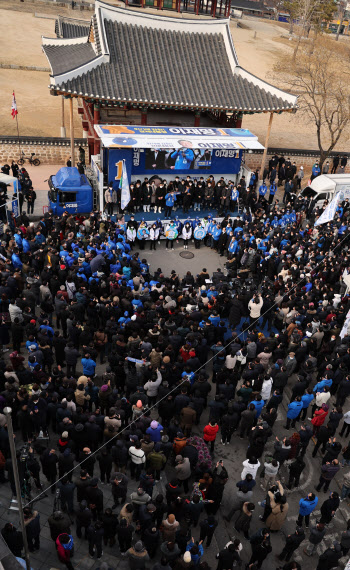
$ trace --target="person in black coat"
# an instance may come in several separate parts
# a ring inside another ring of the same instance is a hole
[[[131,546],[133,533],[135,529],[132,524],[128,524],[127,519],[122,518],[117,528],[117,534],[119,545],[120,551],[123,555]]]
[[[37,511],[33,511],[28,507],[23,508],[24,520],[25,525],[28,544],[28,548],[30,552],[34,552],[34,550],[40,550],[40,516]]]
[[[102,521],[104,533],[103,539],[106,546],[109,541],[109,546],[113,547],[116,541],[115,537],[117,529],[119,523],[118,520],[118,516],[113,514],[111,508],[107,508],[104,513],[102,517]]]
[[[229,315],[229,323],[231,328],[234,329],[239,325],[242,316],[244,316],[244,309],[243,305],[240,300],[236,297],[234,297],[231,304]]]
[[[102,555],[102,541],[104,534],[104,530],[102,522],[98,520],[94,524],[89,526],[87,530],[87,537],[89,544],[89,554],[92,559],[95,553],[95,549],[96,547],[97,559],[101,559]]]
[[[342,449],[342,445],[338,442],[337,443],[336,438],[331,439],[330,437],[329,441],[326,446],[326,452],[323,458],[322,459],[322,465],[327,463],[327,462],[331,463],[334,459],[337,459]]]
[[[55,492],[55,483],[57,476],[57,468],[58,458],[54,449],[46,449],[41,456],[40,459],[42,465],[42,469],[44,474],[51,486],[51,493],[54,494]]]
[[[318,564],[316,570],[329,570],[333,568],[336,568],[340,565],[338,564],[340,559],[343,555],[340,544],[336,543],[331,547],[327,548],[319,558]]]
[[[241,561],[239,554],[239,549],[240,543],[239,539],[234,539],[234,541],[230,543],[215,556],[218,560],[218,565],[216,570],[222,570],[231,569],[234,565],[239,565]]]
[[[120,472],[114,472],[111,478],[112,488],[112,492],[114,503],[111,509],[115,509],[119,503],[119,499],[121,500],[121,504],[125,503],[126,499],[128,484],[128,477],[124,474]]]
[[[87,487],[86,492],[87,499],[90,510],[91,509],[94,521],[96,521],[98,516],[101,517],[103,510],[103,495],[102,491],[98,487],[98,478],[93,478],[90,482],[90,486]]]
[[[327,424],[327,426],[322,425],[317,433],[317,442],[314,449],[312,453],[312,457],[316,457],[316,456],[318,449],[322,446],[321,450],[324,454],[326,450],[326,446],[330,439],[332,429],[330,428],[332,427]]]
[[[286,539],[286,543],[281,553],[277,558],[282,561],[284,559],[288,562],[291,558],[294,552],[299,546],[303,541],[305,539],[305,535],[304,531],[301,527],[297,527],[297,528],[294,534],[288,535]]]
[[[205,539],[207,539],[206,546],[209,547],[214,534],[215,530],[218,525],[218,521],[213,517],[215,516],[209,516],[209,517],[200,522],[200,541],[204,542]]]
[[[15,526],[11,523],[6,523],[1,532],[2,535],[8,547],[11,551],[13,555],[17,557],[21,557],[21,553],[23,546],[23,539],[22,532],[18,531]]]
[[[97,460],[99,464],[100,472],[100,477],[101,483],[104,483],[106,478],[106,483],[108,484],[110,480],[110,478],[112,467],[112,456],[111,454],[106,447],[104,447],[101,452],[101,453],[96,456]]]
[[[62,510],[68,510],[69,513],[74,513],[74,492],[76,487],[75,483],[71,482],[67,476],[64,476],[61,481],[58,481],[57,486],[60,491],[60,495],[62,504]]]
[[[321,517],[320,522],[325,524],[329,524],[334,516],[336,511],[338,508],[340,503],[339,494],[336,492],[332,492],[329,498],[324,501],[320,509],[321,513]]]
[[[287,486],[287,487],[290,491],[293,487],[298,487],[299,485],[300,476],[303,471],[304,470],[306,465],[302,458],[302,456],[298,456],[295,460],[289,467],[290,472],[289,475],[289,480]]]
[[[76,513],[76,533],[78,538],[82,538],[82,528],[84,528],[84,538],[86,539],[87,528],[91,525],[92,521],[92,511],[88,508],[87,501],[83,500],[79,505],[79,508]]]
[[[70,527],[72,523],[70,517],[66,514],[59,511],[55,511],[48,519],[48,523],[49,525],[51,538],[55,543],[58,536],[63,533],[71,534],[71,530]]]
[[[257,568],[260,568],[263,562],[268,555],[272,550],[270,542],[270,534],[268,528],[262,528],[250,537],[250,541],[252,549],[252,554],[248,565],[257,564]]]

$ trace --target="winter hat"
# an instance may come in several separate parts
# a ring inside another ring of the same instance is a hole
[[[104,385],[102,385],[101,388],[101,392],[104,392],[108,390],[108,385],[106,384]]]
[[[164,443],[168,443],[169,441],[169,436],[165,435],[163,435],[161,439],[162,442]]]
[[[153,420],[150,425],[151,428],[153,429],[157,429],[158,425],[158,422],[154,420]]]
[[[65,424],[67,424],[71,421],[70,420],[68,417],[64,417],[66,418],[63,418],[62,422]],[[67,433],[66,431],[65,433]],[[63,437],[63,434],[62,435]]]
[[[189,551],[186,551],[183,556],[184,563],[185,562],[190,563],[191,561],[191,555]]]
[[[76,431],[80,432],[84,430],[84,425],[80,423],[78,423],[75,428]]]
[[[136,552],[140,552],[144,551],[144,547],[142,541],[137,541],[134,547],[134,548]]]
[[[88,421],[91,423],[95,423],[96,421],[96,420],[95,416],[91,415],[93,416],[90,416]]]
[[[69,436],[67,431],[63,431],[65,432],[62,432],[62,438],[68,438]]]
[[[183,456],[181,455],[177,455],[175,459],[176,462],[179,462],[183,460]]]
[[[142,402],[141,400],[138,400],[136,404],[137,409],[138,408],[142,408],[143,407]]]

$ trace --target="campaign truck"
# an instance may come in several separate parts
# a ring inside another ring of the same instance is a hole
[[[320,175],[313,180],[310,185],[305,188],[301,191],[301,195],[306,198],[311,198],[315,208],[322,206],[325,200],[331,202],[337,192],[342,192],[342,200],[350,199],[350,175],[346,174],[327,174],[325,175]]]
[[[65,211],[72,214],[81,213],[90,213],[93,209],[93,189],[85,174],[80,174],[77,168],[73,167],[63,167],[54,175],[50,176],[48,183],[50,189],[48,193],[49,207],[55,215],[62,215]]]

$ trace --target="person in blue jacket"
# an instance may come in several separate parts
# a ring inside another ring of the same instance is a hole
[[[176,151],[171,154],[171,158],[176,158],[174,168],[176,170],[186,170],[190,169],[191,164],[194,159],[194,151],[188,148],[183,148]]]
[[[260,394],[259,394],[254,401],[251,402],[255,407],[256,412],[255,417],[257,420],[261,414],[262,410],[264,406],[264,400],[262,400],[262,398]]]
[[[165,205],[166,203],[165,212],[165,219],[171,219],[171,215],[172,209],[177,198],[176,194],[174,192],[170,192],[165,195]]]
[[[191,556],[191,560],[193,567],[198,567],[202,556],[203,556],[204,552],[203,546],[202,545],[202,541],[198,542],[198,541],[195,543],[192,538],[191,540],[186,547],[186,551],[190,552]]]
[[[95,374],[96,362],[90,358],[90,354],[88,352],[83,359],[82,357],[81,363],[83,367],[83,373],[86,377],[87,376],[93,377]]]
[[[274,182],[270,185],[269,192],[269,204],[272,204],[274,197],[277,191],[277,186],[275,182]]]
[[[300,415],[300,421],[304,421],[307,415],[308,408],[311,402],[314,398],[314,394],[312,392],[312,388],[308,388],[305,394],[301,397],[301,401],[303,405],[302,411]]]
[[[17,248],[15,248],[11,256],[11,258],[12,264],[15,269],[21,269],[23,264],[19,256],[19,252]]]
[[[303,524],[304,516],[305,518],[305,525],[307,529],[309,526],[309,521],[310,515],[315,509],[318,503],[318,498],[313,493],[309,493],[306,498],[300,499],[299,504],[299,515],[296,523],[300,528]]]
[[[319,166],[318,162],[317,162],[313,165],[312,170],[311,181],[315,178],[320,175],[321,171],[320,167]]]
[[[16,244],[16,246],[20,249],[22,249],[22,235],[20,230],[18,230],[14,237]]]
[[[328,378],[323,378],[321,381],[316,384],[313,390],[314,393],[321,392],[319,393],[326,391],[323,389],[327,386],[330,388],[332,385],[332,379]]]
[[[153,420],[150,425],[150,426],[146,431],[147,434],[149,434],[151,440],[155,443],[157,443],[161,441],[162,433],[163,429],[164,429],[162,425],[155,420]]]
[[[293,401],[288,405],[287,416],[287,421],[286,426],[283,427],[289,431],[290,425],[293,429],[294,427],[298,417],[302,410],[303,406],[300,396],[297,396],[294,401]]]

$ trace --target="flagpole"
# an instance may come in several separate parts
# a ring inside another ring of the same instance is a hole
[[[20,138],[19,129],[18,118],[17,103],[15,99],[16,109],[16,116],[15,114],[16,121],[17,133],[19,149],[19,158],[21,158],[21,151]],[[15,94],[14,88],[13,90],[13,94]]]

